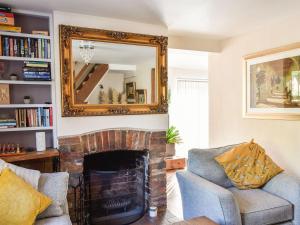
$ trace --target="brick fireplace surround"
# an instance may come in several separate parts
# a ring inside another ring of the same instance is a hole
[[[118,150],[149,150],[148,175],[148,180],[146,197],[149,206],[157,206],[161,210],[165,210],[167,205],[166,194],[166,175],[165,162],[164,160],[166,148],[165,131],[155,131],[131,129],[111,129],[109,130],[103,130],[72,136],[59,137],[59,142],[61,171],[66,171],[70,173],[70,179],[83,172],[83,164],[84,156],[100,152],[104,152]],[[74,219],[74,210],[72,189],[69,189],[68,200],[71,218]]]

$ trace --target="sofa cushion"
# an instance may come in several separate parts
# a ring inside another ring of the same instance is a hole
[[[232,184],[225,173],[223,168],[216,162],[214,158],[219,155],[231,149],[237,145],[229,145],[223,147],[207,149],[191,149],[188,153],[188,167],[187,165],[188,170],[218,185],[225,187],[225,188],[232,187]]]
[[[8,163],[7,163],[1,159],[0,160],[0,172],[6,167],[7,167],[12,170],[15,174],[23,179],[29,184],[37,190],[38,188],[39,179],[41,174],[38,170],[34,170],[28,169],[21,167]]]
[[[64,213],[64,207],[66,199],[68,188],[68,186],[69,174],[65,172],[60,172],[56,173],[42,173],[39,182],[39,191],[50,197],[52,199],[52,203],[43,213],[38,216],[38,218],[43,218],[57,216],[62,216]]]
[[[287,201],[283,199],[262,190],[258,189],[240,190],[233,187],[229,189],[233,194],[238,203],[240,210],[243,225],[271,224],[275,224],[287,221],[293,219],[293,206]]]
[[[35,225],[72,225],[71,221],[68,215],[64,215],[62,216],[49,218],[37,220],[35,223]]]
[[[37,215],[45,210],[51,203],[51,199],[45,195],[39,192],[17,175],[8,168],[2,170],[0,177],[0,217],[1,219],[0,224],[4,225],[32,225],[35,220]]]

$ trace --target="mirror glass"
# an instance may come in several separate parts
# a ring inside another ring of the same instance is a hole
[[[157,90],[156,47],[115,43],[102,42],[98,41],[72,40],[72,62],[74,97],[75,104],[155,104],[157,101]]]

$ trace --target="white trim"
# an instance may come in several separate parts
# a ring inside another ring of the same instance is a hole
[[[44,130],[51,130],[54,128],[52,127],[19,127],[15,128],[0,128],[0,132],[9,132],[24,131],[29,131]]]
[[[5,36],[23,37],[29,38],[42,39],[46,39],[50,40],[50,36],[41,35],[33,34],[26,33],[10,32],[0,31],[0,35]]]
[[[0,108],[32,108],[47,107],[52,107],[52,104],[9,104],[1,105],[0,103]]]
[[[5,56],[4,56],[0,56],[0,60],[4,60],[19,61],[31,61],[46,62],[52,62],[52,59],[51,58],[49,59],[36,58],[22,57]]]
[[[33,81],[17,80],[0,80],[0,84],[7,84],[22,85],[52,85],[52,81]]]

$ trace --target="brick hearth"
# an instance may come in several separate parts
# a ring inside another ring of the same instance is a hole
[[[84,155],[87,155],[100,152],[119,150],[149,150],[148,175],[148,180],[146,197],[149,205],[159,207],[160,210],[165,210],[167,205],[166,194],[166,174],[164,157],[166,149],[165,132],[161,131],[150,131],[130,129],[112,129],[110,130],[102,130],[79,135],[60,137],[59,140],[61,171],[66,171],[70,173],[70,178],[71,180],[83,172],[83,165]],[[73,189],[69,189],[68,200],[71,218],[74,219]]]

